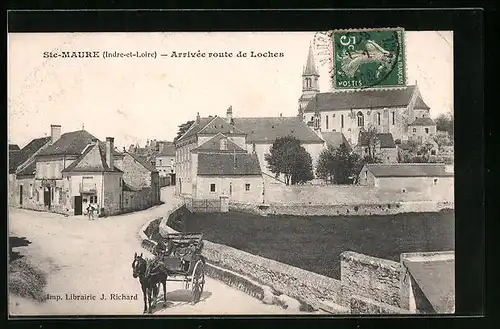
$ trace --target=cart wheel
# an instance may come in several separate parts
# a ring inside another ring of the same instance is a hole
[[[204,287],[205,282],[204,269],[204,265],[202,261],[198,260],[193,271],[191,283],[192,283],[192,303],[195,304],[200,300]]]

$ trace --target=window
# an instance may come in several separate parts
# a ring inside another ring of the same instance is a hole
[[[91,204],[96,204],[97,202],[97,196],[95,195],[91,195],[89,201]]]
[[[367,171],[365,171],[364,174],[365,179],[367,179]]]
[[[334,115],[333,113],[332,118],[335,118],[335,114]]]
[[[327,129],[329,129],[329,118],[327,114],[325,117],[326,130]]]
[[[368,154],[369,153],[369,149],[367,146],[365,149],[365,153]]]
[[[250,183],[246,183],[245,186],[245,191],[250,191]]]
[[[413,133],[416,133],[416,128],[413,128],[412,132],[413,130]]]
[[[256,153],[256,145],[254,142],[252,145],[252,152],[255,153]]]
[[[220,140],[220,150],[227,150],[227,140],[224,138]]]
[[[429,132],[429,128],[425,128],[425,133],[428,134]]]
[[[229,194],[232,195],[232,182],[230,182],[229,185]]]
[[[342,113],[341,118],[341,128],[344,128],[344,116]]]
[[[364,116],[362,112],[361,111],[357,113],[357,122],[358,126],[363,127],[364,125]]]
[[[160,163],[157,165],[162,166],[162,159],[158,159],[158,163]]]
[[[431,155],[436,155],[436,150],[431,150]]]
[[[434,179],[433,181],[434,185],[438,185],[437,184],[438,179]]]
[[[216,187],[214,183],[213,183],[211,184],[210,185],[210,192],[215,192],[216,191]]]
[[[31,183],[29,186],[29,198],[32,199],[33,197],[33,186]]]
[[[392,112],[392,125],[395,125],[395,112]]]
[[[380,125],[381,125],[381,114],[379,113],[377,113],[377,124]]]

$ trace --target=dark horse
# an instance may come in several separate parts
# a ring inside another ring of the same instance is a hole
[[[134,278],[139,278],[143,294],[144,304],[144,308],[143,313],[152,313],[152,302],[154,298],[155,302],[159,292],[159,287],[160,283],[163,284],[164,303],[166,304],[166,289],[167,273],[162,263],[156,262],[153,260],[146,259],[142,257],[142,253],[138,256],[136,252],[134,255],[134,260],[132,264]]]

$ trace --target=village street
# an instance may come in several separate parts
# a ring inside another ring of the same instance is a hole
[[[163,188],[162,199],[165,204],[140,212],[89,221],[84,217],[67,217],[57,214],[10,208],[9,219],[10,236],[24,237],[32,243],[26,247],[16,248],[28,261],[48,274],[48,282],[44,291],[50,294],[63,296],[61,301],[48,300],[43,303],[37,303],[10,294],[10,315],[141,315],[143,307],[142,294],[138,280],[133,278],[131,265],[135,251],[150,256],[148,252],[141,248],[137,234],[142,225],[151,219],[165,214],[172,204],[180,201],[173,197],[172,188]],[[197,305],[190,305],[190,291],[183,290],[183,284],[178,282],[167,282],[167,307],[163,309],[160,302],[154,315],[180,314],[270,314],[287,313],[280,306],[266,305],[260,301],[210,278],[206,278],[205,291]],[[99,300],[102,293],[108,296],[112,293],[121,294],[138,294],[138,300],[127,301],[119,300]],[[93,301],[80,301],[64,300],[64,296],[71,293],[78,294],[94,294],[98,298]]]

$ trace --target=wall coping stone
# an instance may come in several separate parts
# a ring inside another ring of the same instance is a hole
[[[351,261],[363,263],[369,265],[376,267],[381,268],[392,270],[399,270],[401,267],[400,263],[385,259],[379,258],[358,253],[351,251],[346,251],[341,253],[340,257],[342,261]]]

